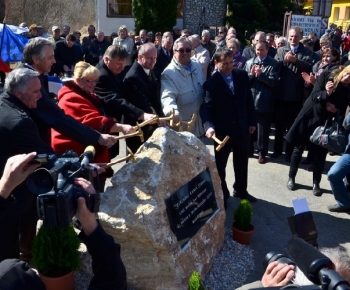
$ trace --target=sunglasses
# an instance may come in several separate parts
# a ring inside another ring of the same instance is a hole
[[[192,49],[188,48],[185,49],[182,48],[174,51],[181,53],[179,54],[184,54],[186,51],[186,53],[190,53],[192,51],[190,50]]]

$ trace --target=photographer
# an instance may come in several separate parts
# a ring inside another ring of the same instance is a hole
[[[92,257],[92,265],[94,276],[90,282],[89,289],[127,289],[126,276],[126,271],[123,263],[120,257],[120,245],[115,243],[112,237],[106,233],[101,226],[96,220],[94,214],[87,209],[84,198],[80,197],[78,200],[78,207],[76,215],[82,226],[82,230],[78,237],[86,244],[88,250]],[[38,166],[37,164],[30,165],[29,163],[36,155],[35,151],[31,153],[13,156],[8,159],[5,166],[3,175],[0,181],[0,210],[1,212],[14,202],[14,198],[11,194],[12,190],[26,179],[28,175],[34,171]],[[8,259],[0,262],[0,289],[4,290],[15,289],[20,289],[39,290],[46,288],[40,279],[27,263],[16,259]],[[82,178],[75,178],[75,184],[81,187],[89,194],[94,194],[95,190],[89,181]]]
[[[245,290],[262,287],[282,287],[292,282],[293,284],[301,286],[314,285],[307,277],[305,271],[305,265],[299,265],[299,267],[291,264],[280,263],[276,260],[270,263],[269,263],[261,280],[262,281],[256,281],[252,283],[244,285],[236,290]],[[334,271],[340,275],[343,281],[350,283],[350,257],[346,252],[339,247],[334,248],[320,248],[318,252],[316,249],[311,248],[311,250],[315,251],[316,255],[320,257],[324,256],[329,259],[334,266]],[[302,252],[309,252],[308,248],[303,249],[301,251],[297,248],[298,257],[304,253]],[[310,256],[316,256],[312,252]],[[305,257],[300,259],[304,261]],[[345,283],[338,283],[343,285]],[[333,285],[337,283],[335,281]]]

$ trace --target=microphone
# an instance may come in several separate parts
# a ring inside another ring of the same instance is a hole
[[[90,145],[85,148],[84,153],[80,156],[81,160],[81,167],[85,167],[86,166],[91,162],[93,161],[94,156],[96,152],[95,148],[94,147]]]
[[[294,260],[300,269],[310,281],[311,281],[315,284],[320,285],[325,283],[329,285],[327,289],[341,290],[342,289],[349,289],[349,285],[347,281],[339,274],[334,270],[335,267],[331,260],[312,246],[303,240],[299,238],[293,238],[288,242],[287,249],[293,261]]]

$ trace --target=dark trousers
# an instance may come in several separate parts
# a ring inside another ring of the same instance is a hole
[[[328,151],[328,150],[320,146],[315,145],[313,148],[313,183],[320,183],[323,169],[324,169],[326,158]],[[304,145],[295,146],[291,157],[291,161],[290,165],[289,176],[291,178],[295,178],[302,156],[303,152],[305,148],[306,144],[302,144]],[[307,143],[308,141],[307,140],[303,143]]]
[[[268,151],[269,139],[269,134],[272,118],[273,113],[262,113],[256,112],[257,124],[257,130],[253,133],[257,134],[257,138],[256,139],[257,143],[257,147],[259,155],[265,157]]]
[[[248,166],[248,160],[249,156],[248,151],[248,142],[243,142],[241,137],[233,141],[231,137],[223,148],[219,151],[215,151],[216,164],[221,181],[221,186],[223,191],[224,197],[224,202],[226,205],[228,198],[229,200],[230,193],[227,186],[226,179],[226,173],[225,171],[229,155],[230,155],[231,151],[233,152],[233,165],[235,177],[235,181],[233,186],[234,190],[243,195],[247,192]],[[219,145],[216,142],[215,147]]]
[[[283,152],[283,147],[284,135],[287,129],[289,130],[299,113],[302,107],[302,102],[289,102],[280,100],[276,100],[275,105],[275,133],[274,152],[281,153]],[[293,146],[286,141],[286,149],[285,153],[290,156],[293,150]]]

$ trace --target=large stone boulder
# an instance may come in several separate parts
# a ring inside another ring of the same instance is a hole
[[[99,217],[105,230],[114,237],[115,241],[121,244],[121,256],[127,270],[128,285],[135,289],[187,289],[190,276],[195,269],[204,277],[211,267],[214,258],[223,245],[225,214],[221,186],[214,159],[205,145],[191,133],[186,132],[178,133],[166,128],[158,128],[150,139],[140,148],[135,156],[137,160],[136,163],[128,162],[113,176],[112,181],[113,186],[108,188],[102,196]],[[170,195],[206,169],[209,168],[217,201],[218,208],[215,212],[190,240],[185,246],[181,247],[170,227],[165,201]]]

